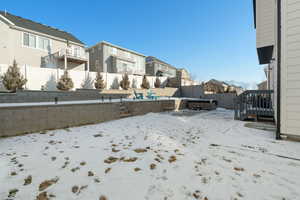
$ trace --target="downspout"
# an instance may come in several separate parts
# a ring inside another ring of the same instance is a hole
[[[277,124],[276,139],[279,140],[281,139],[281,0],[277,0]]]

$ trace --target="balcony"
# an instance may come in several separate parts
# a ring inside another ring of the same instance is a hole
[[[71,62],[81,64],[86,63],[88,60],[86,55],[84,51],[84,50],[69,48],[65,48],[67,49],[61,49],[58,53],[58,59],[63,60],[67,59],[66,60],[67,62]]]

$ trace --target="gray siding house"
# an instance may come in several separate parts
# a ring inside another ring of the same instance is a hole
[[[117,73],[125,73],[137,75],[145,75],[145,60],[146,56],[140,53],[139,53],[107,42],[103,41],[89,48],[88,49],[90,66],[89,70],[94,72],[99,70],[100,72]]]
[[[300,136],[300,55],[300,19],[300,1],[296,0],[253,0],[255,24],[257,37],[257,51],[260,64],[266,65],[266,69],[268,88],[274,90],[274,99],[273,104],[276,115],[277,131],[276,137],[279,139],[283,136]]]
[[[150,56],[149,55],[146,59],[146,73],[147,75],[156,76],[164,76],[169,77],[171,78],[176,77],[176,71],[177,69],[169,64],[154,57]]]
[[[0,11],[0,65],[12,65],[14,58],[19,65],[27,65],[33,67],[41,67],[84,70],[88,62],[88,58],[85,51],[85,44],[70,33],[27,19],[14,15],[4,11]]]

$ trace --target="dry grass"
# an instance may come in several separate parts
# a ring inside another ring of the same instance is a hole
[[[32,176],[30,174],[28,177],[24,179],[24,186],[27,185],[31,184],[32,180]]]
[[[15,197],[15,196],[19,190],[17,189],[11,189],[9,192],[9,193],[8,197],[11,198],[11,197]]]
[[[138,168],[134,168],[135,173],[136,172],[141,171],[141,169],[137,167]]]
[[[150,169],[152,170],[156,168],[156,164],[152,163],[151,165],[150,163]]]
[[[119,160],[119,158],[113,157],[112,156],[108,157],[105,161],[104,159],[104,163],[110,164],[115,162]]]
[[[244,168],[234,167],[234,170],[237,171],[244,171]]]
[[[105,175],[106,174],[111,171],[111,168],[107,168],[105,171]]]
[[[177,160],[176,156],[172,155],[174,156],[170,156],[169,160],[168,158],[169,163],[175,162]]]
[[[139,148],[133,150],[137,153],[142,153],[147,152],[147,149]]]
[[[135,157],[130,157],[132,158],[124,158],[120,159],[121,161],[126,162],[134,162],[139,158]]]
[[[106,196],[102,195],[101,195],[99,199],[100,200],[108,200]]]
[[[36,200],[49,200],[47,193],[48,192],[43,192],[39,194],[36,198]]]
[[[43,182],[39,185],[39,191],[42,191],[46,189],[57,182],[59,179],[57,176],[56,178],[49,180],[47,180]]]
[[[88,171],[88,176],[94,176],[94,173],[92,171]]]

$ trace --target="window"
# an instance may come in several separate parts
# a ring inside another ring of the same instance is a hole
[[[40,49],[47,50],[49,50],[50,46],[50,40],[46,38],[40,37],[39,36],[38,43],[40,45],[38,45]]]
[[[42,37],[27,33],[23,33],[23,46],[34,48],[36,48],[44,50],[50,50],[50,46],[51,44],[50,39],[48,39],[44,37]]]
[[[23,35],[23,45],[25,46],[29,46],[29,34],[25,33]]]
[[[80,47],[73,46],[73,50],[74,54],[73,56],[77,57],[81,57],[80,56],[81,51],[79,50],[81,50]]]
[[[36,48],[36,37],[37,36],[26,33],[24,33],[23,36],[23,45],[26,46],[34,48]]]
[[[36,48],[36,36],[33,35],[29,35],[29,46],[35,48]]]

